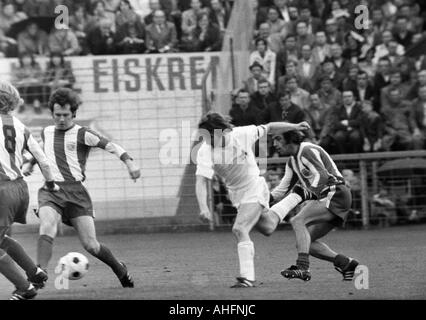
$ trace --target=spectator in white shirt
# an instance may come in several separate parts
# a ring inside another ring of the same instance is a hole
[[[271,86],[275,86],[275,81],[276,59],[276,54],[269,49],[267,43],[264,39],[257,39],[255,43],[256,47],[255,51],[251,53],[249,61],[250,65],[251,65],[256,61],[260,63],[263,67],[263,76],[270,82]]]

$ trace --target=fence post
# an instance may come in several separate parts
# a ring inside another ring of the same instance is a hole
[[[367,181],[368,177],[367,168],[365,160],[360,160],[359,164],[360,168],[361,188],[361,195],[362,217],[362,222],[363,228],[367,229],[369,226],[369,202],[368,189],[368,185]]]
[[[214,208],[215,210],[214,202],[213,185],[212,180],[208,180],[207,191],[208,189],[208,204],[211,215],[211,220],[209,223],[209,229],[210,231],[214,231],[215,227],[215,215]]]

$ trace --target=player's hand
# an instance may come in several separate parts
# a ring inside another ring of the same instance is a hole
[[[204,210],[206,211],[201,211],[199,215],[199,218],[202,222],[207,223],[211,222],[212,220],[212,216],[210,211],[208,210]]]
[[[309,123],[305,121],[302,122],[297,124],[296,129],[296,130],[305,131],[309,130],[311,127]]]
[[[139,167],[131,160],[130,160],[126,162],[127,168],[128,166],[128,171],[131,179],[135,182],[141,177],[141,172]]]
[[[51,192],[56,192],[60,190],[60,188],[55,182],[51,181],[46,181],[43,187],[43,189],[48,191]]]

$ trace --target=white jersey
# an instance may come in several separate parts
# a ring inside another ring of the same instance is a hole
[[[30,133],[30,132],[22,122],[13,116],[5,114],[0,114],[0,121],[0,181],[12,181],[22,177],[21,169],[23,162],[23,154],[24,150],[29,151],[39,159],[46,159],[37,142]]]
[[[253,150],[253,145],[256,141],[267,133],[267,128],[263,125],[259,126],[251,125],[252,126],[236,127],[230,133],[230,140],[228,145],[223,148],[213,148],[205,142],[202,143],[197,155],[197,166],[196,175],[212,179],[215,173],[222,178],[225,184],[230,191],[236,191],[245,188],[258,179],[260,175],[260,171],[257,164]]]

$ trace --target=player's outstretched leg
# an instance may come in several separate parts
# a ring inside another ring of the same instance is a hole
[[[17,289],[14,291],[10,300],[29,300],[35,298],[37,292],[33,285],[27,281],[23,275],[19,271],[13,260],[4,250],[0,249],[0,273],[4,275]]]
[[[238,243],[237,247],[239,260],[240,271],[240,275],[237,279],[237,281],[231,288],[240,288],[255,287],[255,281],[254,256],[255,254],[254,245],[249,236],[249,233],[257,222],[263,209],[263,207],[258,203],[246,203],[248,204],[243,204],[239,207],[238,212],[232,231],[236,238]]]
[[[58,224],[61,218],[60,214],[56,210],[48,206],[44,206],[39,209],[38,215],[40,220],[40,227],[39,234],[40,234],[37,245],[37,265],[47,274],[47,268],[52,256],[53,247],[53,243],[57,233]],[[43,288],[45,283],[47,279],[43,281],[37,281],[38,279],[32,279],[36,281],[33,282],[37,288]]]
[[[310,249],[310,255],[322,260],[328,261],[334,264],[335,269],[343,275],[343,281],[350,281],[353,279],[356,267],[359,265],[359,262],[354,259],[341,254],[339,254],[332,250],[329,246],[322,242],[318,240],[330,232],[335,226],[329,223],[322,223],[314,225],[308,227],[309,232],[311,236],[312,243]]]
[[[48,278],[47,274],[41,268],[37,267],[33,261],[28,255],[23,248],[17,241],[10,237],[5,236],[3,240],[0,245],[0,249],[3,249],[21,268],[25,271],[29,281],[38,289],[44,287],[45,283]]]
[[[72,224],[78,233],[81,242],[86,251],[106,264],[111,268],[118,278],[123,287],[132,288],[134,287],[134,283],[132,278],[129,273],[125,264],[117,260],[108,248],[104,245],[99,243],[96,238],[96,232],[93,218],[90,216],[82,216],[71,219]]]

